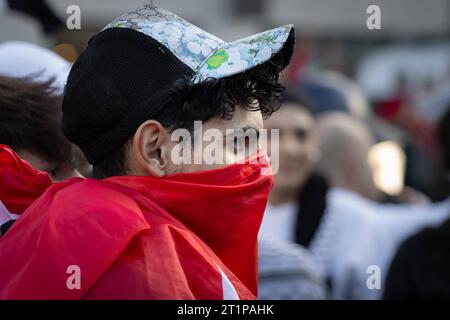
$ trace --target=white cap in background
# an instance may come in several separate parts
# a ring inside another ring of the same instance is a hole
[[[13,41],[0,44],[0,75],[12,77],[21,77],[32,76],[33,80],[38,81],[46,81],[52,77],[55,77],[55,85],[58,93],[62,94],[64,89],[65,83],[71,67],[70,63],[56,53],[48,49],[26,42]]]

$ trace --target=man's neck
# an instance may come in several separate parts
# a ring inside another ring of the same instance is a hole
[[[339,189],[343,190],[348,191],[361,196],[358,190],[353,185],[349,183],[344,180],[330,180],[329,184],[331,189],[332,188]]]

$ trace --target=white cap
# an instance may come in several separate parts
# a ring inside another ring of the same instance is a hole
[[[13,41],[0,44],[0,75],[12,77],[22,77],[31,76],[34,81],[46,81],[52,77],[55,77],[55,85],[58,93],[62,95],[71,66],[69,62],[57,54],[50,50],[30,43],[24,42]]]

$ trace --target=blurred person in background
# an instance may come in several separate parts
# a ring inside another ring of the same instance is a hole
[[[326,112],[346,112],[365,119],[369,118],[371,114],[370,106],[365,95],[356,82],[346,76],[335,71],[324,70],[320,70],[313,68],[308,68],[299,72],[299,79],[293,83],[292,87],[302,92],[307,95],[311,110],[316,115]]]
[[[323,70],[319,70],[315,68],[310,68],[299,72],[300,77],[295,83],[294,87],[307,95],[311,109],[316,116],[328,112],[343,112],[354,116],[367,122],[376,139],[381,141],[388,140],[398,141],[399,144],[404,145],[406,140],[403,133],[394,125],[376,116],[373,112],[365,94],[360,87],[355,81],[348,77],[335,71]],[[407,188],[398,195],[385,194],[382,190],[377,197],[377,201],[394,203],[413,202],[420,198],[425,200],[426,196],[411,188]]]
[[[348,114],[335,112],[328,112],[319,117],[318,126],[319,138],[320,142],[321,158],[319,162],[319,171],[325,176],[332,187],[353,191],[365,198],[376,201],[380,198],[380,191],[376,188],[373,177],[373,170],[368,161],[368,156],[370,149],[375,142],[375,138],[363,122],[355,117]]]
[[[63,135],[60,126],[62,95],[69,71],[71,67],[70,63],[52,51],[34,44],[21,41],[9,41],[0,44],[0,144],[4,144],[14,149],[25,160],[37,169],[47,172],[55,182],[68,178],[82,176],[90,176],[91,167],[78,147],[69,142]],[[19,216],[14,214],[4,215],[0,225],[2,229],[0,236],[5,234]],[[22,208],[13,204],[12,208],[21,214]],[[21,186],[32,185],[29,180]],[[30,191],[26,188],[23,188],[23,195]],[[6,195],[1,194],[0,200]],[[2,172],[2,176],[8,173]]]
[[[23,13],[32,17],[37,20],[40,24],[43,31],[47,34],[51,34],[56,32],[60,30],[63,26],[63,22],[54,12],[51,6],[44,0],[1,0],[5,1],[10,9]]]
[[[323,196],[326,191],[324,181],[318,175],[314,174],[316,162],[320,156],[318,146],[314,117],[308,106],[307,96],[291,91],[285,91],[281,97],[281,109],[265,120],[265,129],[279,129],[279,138],[280,166],[275,178],[274,188],[271,192],[259,234],[259,299],[324,299],[328,297],[325,280],[318,271],[318,268],[310,253],[302,246],[308,246],[309,229],[315,218],[320,215],[323,210]]]
[[[449,216],[447,201],[438,205],[426,204],[381,204],[375,201],[381,196],[373,181],[373,169],[369,164],[368,153],[375,140],[365,123],[356,117],[343,113],[325,113],[319,117],[317,127],[322,155],[317,168],[327,180],[329,187],[326,198],[326,208],[309,247],[320,267],[331,283],[333,297],[339,299],[364,299],[379,298],[383,288],[385,273],[395,251],[402,240],[424,226],[439,224]],[[381,289],[369,289],[366,283],[368,276],[367,269],[372,265],[381,268]]]
[[[31,167],[30,163],[22,159],[11,149],[5,145],[0,144],[0,223],[0,237],[4,236],[7,232],[21,215],[29,206],[35,200],[51,186],[53,182],[50,177],[46,172],[35,169]]]
[[[55,88],[51,81],[37,82],[27,78],[16,78],[0,76],[0,143],[9,146],[36,169],[47,172],[54,181],[60,181],[68,178],[81,176],[77,169],[77,158],[74,147],[64,136],[60,127],[62,97],[55,94]]]
[[[62,97],[56,94],[57,88],[52,80],[41,82],[27,78],[16,78],[0,76],[0,145],[6,145],[14,150],[24,160],[35,169],[48,173],[52,180],[56,182],[75,177],[82,177],[77,169],[80,165],[79,159],[83,159],[76,147],[65,138],[60,127]],[[29,190],[33,184],[33,176],[27,176],[24,181],[17,181],[21,179],[9,179],[5,183],[5,177],[11,176],[6,167],[1,169],[0,179],[6,186],[0,190],[0,202],[6,200],[15,189],[14,203],[21,196],[27,198],[36,196],[35,192]],[[15,214],[7,214],[5,206],[0,221],[0,236],[4,235],[19,216]],[[22,213],[20,205],[8,203],[13,213]],[[8,164],[8,158],[3,151],[0,157],[3,166]]]
[[[367,274],[366,270],[369,265],[378,264],[385,267],[400,241],[409,234],[428,223],[442,221],[447,213],[440,211],[432,216],[427,214],[426,206],[385,206],[377,204],[383,197],[383,193],[377,189],[374,183],[373,170],[368,161],[369,150],[376,140],[361,119],[350,114],[370,116],[360,107],[349,109],[349,99],[344,97],[340,90],[326,89],[323,85],[320,90],[330,92],[328,100],[322,100],[317,97],[318,89],[306,88],[307,95],[303,92],[300,96],[286,93],[280,111],[264,122],[267,129],[280,128],[280,168],[275,177],[275,185],[269,197],[269,201],[259,235],[261,239],[271,239],[281,242],[298,244],[310,250],[320,271],[321,276],[327,280],[334,298],[378,298],[381,294],[379,290],[369,290],[366,285]],[[320,110],[319,114],[321,134],[319,140],[315,118],[305,105],[312,105]],[[331,98],[340,95],[337,102]],[[336,114],[329,110],[340,110]]]
[[[386,281],[386,287],[383,298],[388,300],[395,299],[423,299],[427,300],[432,299],[450,299],[450,219],[444,222],[441,226],[434,228],[427,228],[407,239],[399,248],[392,262]],[[450,105],[439,123],[438,130],[438,140],[441,146],[443,159],[447,173],[447,179],[450,179],[450,130]],[[450,205],[448,209],[450,213]]]
[[[31,43],[20,41],[9,41],[0,44],[0,76],[6,76],[20,78],[27,77],[36,82],[44,82],[53,78],[53,87],[57,94],[63,95],[64,88],[71,66],[69,62],[54,52],[48,49]]]
[[[0,0],[0,43],[11,41],[22,41],[46,46],[58,43],[60,39],[64,37],[65,31],[65,22],[64,24],[65,8],[62,12],[55,8],[55,1],[39,0]]]
[[[281,107],[279,111],[266,120],[264,124],[266,129],[279,129],[279,155],[280,163],[279,170],[275,177],[275,183],[270,195],[260,232],[260,237],[286,242],[297,243],[304,245],[308,244],[304,229],[308,223],[299,224],[299,215],[303,216],[303,212],[315,212],[306,214],[307,218],[321,214],[317,213],[323,210],[323,204],[317,196],[325,193],[325,181],[315,174],[315,166],[320,157],[320,152],[318,144],[315,119],[308,105],[307,97],[301,94],[290,91],[282,93]],[[271,139],[268,139],[268,150],[271,150],[270,143]]]
[[[54,95],[63,95],[64,88],[71,66],[69,62],[54,52],[46,48],[29,43],[20,41],[9,41],[0,44],[0,76],[4,76],[13,78],[27,78],[29,82],[44,83],[51,81],[51,85]],[[73,145],[76,168],[83,176],[88,177],[91,175],[92,167],[87,161],[79,148]]]

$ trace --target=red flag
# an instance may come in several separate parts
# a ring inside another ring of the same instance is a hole
[[[257,235],[268,194],[272,184],[272,176],[261,176],[261,168],[269,165],[265,153],[259,152],[253,162],[228,166],[222,169],[185,174],[178,174],[160,178],[131,176],[117,177],[100,180],[75,178],[53,185],[27,209],[23,215],[0,241],[0,298],[5,299],[237,299],[253,299],[256,295],[257,273]]]
[[[16,214],[20,214],[52,184],[51,178],[44,172],[34,169],[25,161],[20,158],[16,153],[6,146],[0,144],[0,199],[9,211]]]

